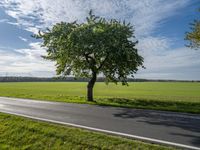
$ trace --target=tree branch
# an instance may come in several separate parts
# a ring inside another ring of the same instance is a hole
[[[109,53],[108,53],[105,58],[97,69],[98,70],[100,70],[102,68],[106,61],[109,56]]]
[[[94,58],[90,56],[88,55],[90,54],[84,54],[85,57],[87,62],[88,62],[89,65],[92,71],[96,73],[97,68],[96,68],[95,64],[96,66],[96,62]],[[91,60],[92,61],[89,60],[90,58]],[[94,65],[93,66],[93,64],[94,64]]]

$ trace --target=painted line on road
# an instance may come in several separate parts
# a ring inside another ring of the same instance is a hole
[[[161,140],[156,139],[152,138],[145,137],[134,135],[118,132],[106,130],[105,129],[101,129],[92,127],[85,126],[71,123],[67,123],[65,122],[59,121],[48,119],[26,115],[18,113],[11,112],[2,110],[0,110],[0,112],[11,114],[24,117],[42,121],[55,123],[60,124],[76,127],[89,130],[100,132],[106,133],[110,134],[115,135],[126,137],[139,140],[145,141],[153,143],[167,145],[183,148],[195,150],[200,150],[200,147],[196,147],[182,144],[172,142]]]

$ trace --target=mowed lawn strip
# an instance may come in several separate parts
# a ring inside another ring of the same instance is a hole
[[[137,108],[146,109],[164,110],[194,113],[200,113],[200,83],[192,82],[135,82],[133,83],[129,83],[129,86],[121,86],[121,84],[116,85],[114,84],[105,85],[104,83],[96,83],[95,85],[94,92],[95,102],[90,103],[88,104],[106,105]],[[87,82],[14,82],[12,83],[0,83],[0,96],[23,98],[53,101],[67,102],[76,103],[88,103],[86,100],[86,90]]]
[[[100,133],[96,133],[94,132],[81,129],[44,122],[34,120],[16,116],[0,113],[0,150],[23,150],[27,149],[32,150],[46,150],[44,149],[53,150],[60,150],[75,149],[73,150],[80,149],[93,149],[91,150],[100,149],[111,149],[115,150],[119,149],[128,150],[136,149],[149,150],[169,150],[174,148],[167,147],[154,144],[149,144],[142,142],[134,140],[113,136]]]

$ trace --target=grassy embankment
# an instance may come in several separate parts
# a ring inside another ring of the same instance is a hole
[[[91,150],[100,149],[111,149],[115,150],[119,149],[130,150],[135,149],[140,150],[138,149],[145,150],[167,150],[173,148],[170,148],[153,144],[149,144],[142,142],[109,135],[104,134],[100,133],[96,133],[76,128],[43,122],[33,120],[6,114],[0,113],[0,149],[3,150],[28,150],[26,149],[33,150],[61,150],[74,149],[72,150],[81,149],[93,149]]]
[[[94,93],[96,102],[90,104],[119,106],[147,109],[164,110],[185,112],[196,113],[200,113],[200,83],[189,83],[167,82],[138,82],[136,83],[130,83],[128,87],[114,84],[109,84],[108,86],[103,83],[97,83],[95,86]],[[85,100],[86,91],[86,87],[87,83],[73,82],[56,82],[52,83],[48,82],[28,82],[26,83],[0,83],[0,96],[4,96],[22,98],[26,98],[42,100],[55,101],[65,102],[80,103],[87,103]]]

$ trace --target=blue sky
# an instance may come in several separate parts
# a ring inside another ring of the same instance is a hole
[[[0,0],[0,53],[1,57],[0,64],[0,76],[10,75],[23,76],[40,76],[44,77],[55,76],[55,68],[54,63],[42,59],[40,56],[46,54],[45,49],[40,47],[41,41],[32,38],[31,35],[38,32],[39,29],[45,29],[46,27],[50,27],[54,24],[61,21],[71,21],[78,20],[82,23],[91,8],[94,12],[94,13],[109,19],[114,18],[121,20],[125,20],[135,26],[135,33],[139,42],[138,46],[139,52],[144,58],[144,64],[147,69],[139,69],[141,70],[134,76],[138,78],[159,79],[175,79],[200,80],[200,50],[192,50],[186,47],[185,46],[186,42],[184,39],[185,32],[189,30],[189,23],[196,19],[198,19],[200,15],[197,10],[200,8],[200,0],[108,0],[53,0]]]

